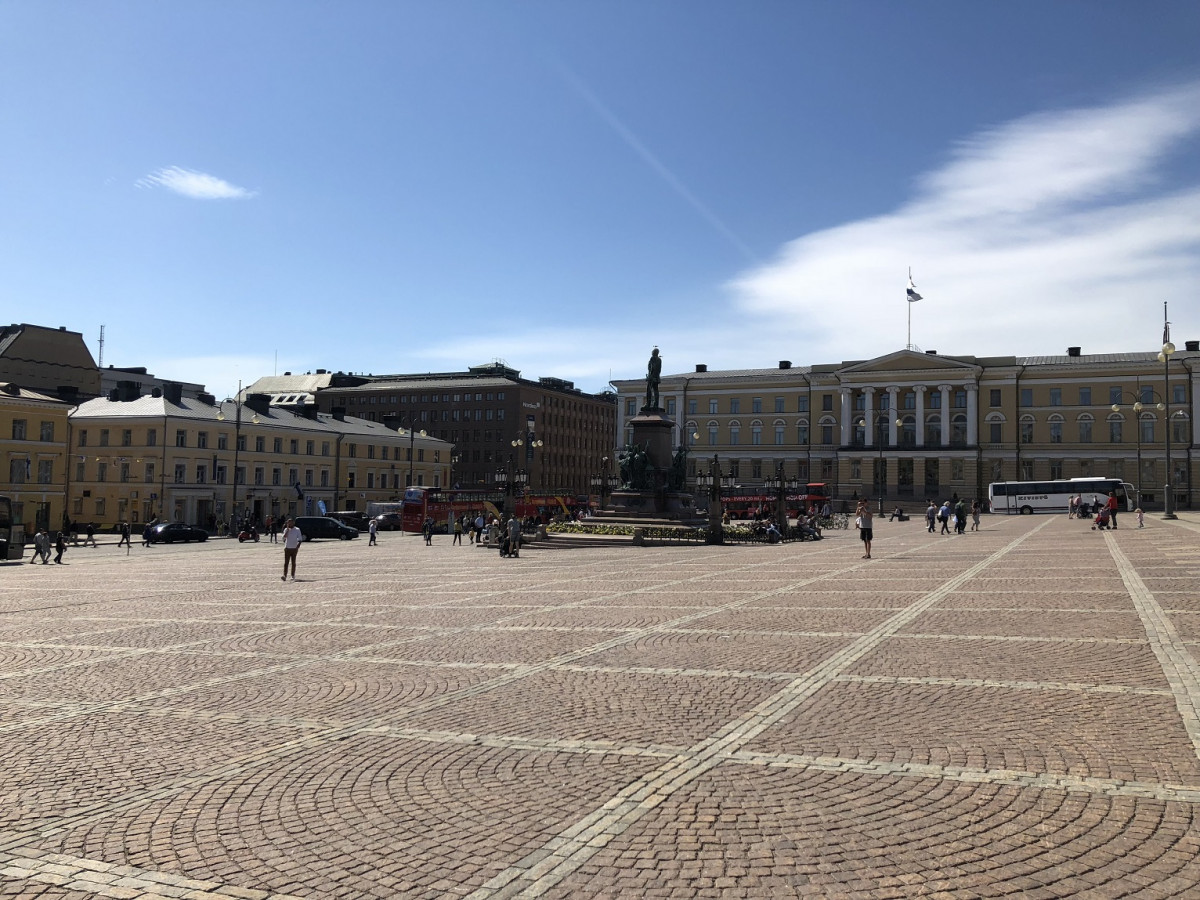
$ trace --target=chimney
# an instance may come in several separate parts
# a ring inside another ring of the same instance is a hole
[[[182,385],[174,382],[167,382],[163,388],[163,395],[168,402],[174,405],[181,405],[182,397]]]
[[[196,396],[199,401],[208,405],[215,405],[216,399],[214,395],[206,392],[201,392]]]
[[[1200,340],[1190,340],[1185,342],[1185,350],[1195,352],[1200,350]]]
[[[1067,352],[1069,357],[1081,357],[1081,347],[1076,346],[1074,347],[1068,347]]]
[[[778,365],[779,369],[783,370],[790,369],[792,365],[791,361],[787,360],[780,360]]]
[[[695,369],[696,373],[702,373],[707,372],[707,364],[696,364]]]
[[[110,399],[116,400],[122,402],[127,402],[138,399],[141,395],[140,390],[140,385],[137,381],[122,380],[117,382],[116,388],[114,392],[115,396],[110,395]]]
[[[246,395],[243,405],[251,409],[253,412],[265,415],[269,412],[271,396],[263,393],[252,393]]]
[[[936,356],[938,351],[934,350],[927,350],[925,351],[926,355]]]
[[[336,406],[331,408],[331,414],[335,421],[345,422],[346,412],[346,407],[342,406]]]
[[[155,398],[161,397],[163,392],[160,387],[154,387],[151,392],[151,396]]]
[[[300,407],[300,410],[303,416],[312,420],[318,420],[319,416],[319,407],[315,404],[305,404]]]

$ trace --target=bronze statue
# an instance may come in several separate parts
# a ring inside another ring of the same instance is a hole
[[[654,347],[648,363],[646,382],[646,392],[644,409],[657,409],[659,405],[659,386],[661,378],[662,361],[660,357],[658,348]]]

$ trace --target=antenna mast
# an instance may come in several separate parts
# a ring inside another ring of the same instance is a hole
[[[101,324],[98,348],[98,368],[103,368],[103,357],[105,337],[105,326]]]

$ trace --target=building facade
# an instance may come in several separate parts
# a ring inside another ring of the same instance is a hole
[[[68,414],[72,406],[53,397],[6,382],[0,382],[0,443],[3,449],[0,492],[13,502],[14,524],[24,524],[27,536],[32,536],[36,530],[59,529],[63,520],[68,440]]]
[[[355,385],[336,381],[316,394],[319,407],[328,413],[340,408],[352,415],[374,421],[394,421],[454,445],[454,469],[451,483],[466,489],[488,487],[520,470],[526,474],[528,488],[536,494],[587,494],[593,474],[605,469],[611,456],[616,417],[615,394],[585,394],[570,382],[555,378],[522,379],[519,372],[498,363],[474,367],[465,372],[419,375],[370,376]]]
[[[663,377],[659,391],[667,414],[677,422],[677,442],[689,447],[689,477],[716,457],[744,490],[752,491],[779,470],[804,482],[825,482],[838,498],[876,497],[902,504],[954,497],[984,498],[989,482],[1100,476],[1119,477],[1133,485],[1145,507],[1161,508],[1168,479],[1178,508],[1196,508],[1200,427],[1197,423],[1200,348],[1191,340],[1164,363],[1154,353],[1082,354],[1074,347],[1061,357],[972,357],[903,350],[874,359],[798,367],[782,361],[777,368],[710,372],[701,365],[694,372]],[[644,380],[616,382],[620,420],[617,444],[629,441],[629,422],[644,401]]]
[[[178,385],[144,396],[129,393],[119,398],[103,397],[84,403],[72,413],[67,488],[68,516],[75,522],[107,527],[120,522],[179,521],[212,529],[235,518],[321,514],[322,505],[326,511],[365,510],[368,502],[400,500],[406,484],[446,485],[450,472],[450,445],[434,438],[398,431],[382,423],[336,414],[321,414],[313,407],[299,413],[271,405],[268,396],[251,394],[242,402],[216,400],[209,395],[186,398]]]
[[[26,324],[14,324],[0,328],[0,381],[18,384],[24,388],[71,402],[92,398],[101,394],[101,377],[95,361],[80,333],[69,331],[64,327],[55,328]]]

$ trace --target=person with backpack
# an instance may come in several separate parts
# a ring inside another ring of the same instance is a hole
[[[950,500],[945,500],[938,511],[937,518],[941,525],[940,534],[949,534],[949,520],[951,513],[950,504]]]

